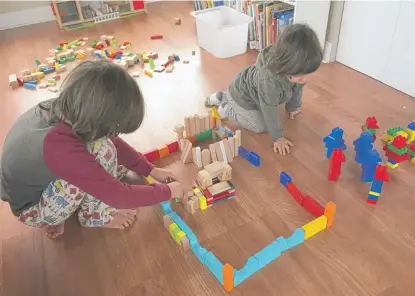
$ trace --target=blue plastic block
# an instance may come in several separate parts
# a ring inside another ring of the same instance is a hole
[[[415,130],[415,122],[410,122],[412,123],[409,123],[407,127],[409,128],[407,129],[414,130]]]
[[[110,55],[108,51],[109,50],[106,50],[104,51],[107,57],[110,57]]]
[[[191,247],[192,251],[202,264],[203,264],[204,257],[208,252],[209,251],[202,247],[201,246],[198,242],[197,244],[193,244],[193,248],[191,244]]]
[[[280,243],[276,241],[274,241],[254,255],[257,260],[258,258],[259,264],[259,269],[261,269],[277,258],[281,255],[281,252]]]
[[[292,178],[284,171],[283,170],[280,174],[280,182],[284,187],[288,187],[287,186],[292,180]]]
[[[27,81],[24,83],[35,85],[37,84],[37,81],[35,80],[29,80],[31,81]]]
[[[239,152],[239,156],[240,156],[245,159],[248,160],[248,157],[249,151],[242,146],[240,146],[238,152]]]
[[[279,237],[275,240],[279,243],[281,252],[283,252],[289,249],[289,246],[286,239],[283,237]]]
[[[212,252],[209,252],[204,255],[203,259],[203,263],[211,272],[219,282],[223,285],[223,274],[222,269],[223,271],[223,265]]]
[[[238,285],[244,281],[260,269],[259,267],[259,263],[258,259],[253,256],[249,258],[248,259],[244,267],[243,267],[239,270],[235,270],[234,275],[234,286]]]
[[[55,68],[53,67],[49,68],[48,68],[44,70],[43,69],[44,74],[49,74],[55,71]]]
[[[25,83],[24,82],[24,86],[23,84],[24,88],[25,88],[33,90],[36,90],[36,85],[35,84]]]
[[[174,60],[177,62],[181,61],[180,60],[179,56],[175,55],[174,56]]]
[[[339,148],[343,150],[347,150],[347,147],[343,138],[343,131],[344,130],[339,127],[335,127],[337,128],[332,129],[331,133],[327,136],[323,138],[323,142],[325,143],[325,148],[327,149],[326,156],[328,158],[330,158],[332,153],[335,148]]]
[[[377,201],[379,198],[380,197],[375,195],[369,194],[368,197],[369,200],[373,200]]]
[[[251,151],[248,155],[248,161],[253,165],[256,167],[259,167],[260,165],[260,156],[254,152]]]
[[[95,56],[100,59],[104,58],[103,57],[101,54],[97,53],[95,53]]]
[[[388,162],[394,165],[395,164],[397,164],[397,162],[390,158],[388,158]]]
[[[370,191],[376,192],[380,194],[382,190],[383,185],[383,181],[381,180],[373,180],[372,185],[371,183]]]
[[[166,214],[171,214],[172,212],[172,208],[171,210],[170,203],[167,201],[165,201],[161,203],[162,209],[165,215]]]
[[[355,161],[360,164],[367,162],[367,154],[368,152],[373,150],[373,145],[374,141],[373,136],[370,132],[363,132],[357,139],[353,141],[354,147],[354,149],[356,153],[355,157]]]
[[[115,59],[121,60],[122,56],[122,54],[119,54],[115,56]]]
[[[304,230],[301,228],[297,228],[290,237],[286,239],[286,241],[288,245],[289,248],[292,248],[304,242],[305,234]]]
[[[231,130],[227,130],[228,138],[232,138],[233,136],[233,134]]]

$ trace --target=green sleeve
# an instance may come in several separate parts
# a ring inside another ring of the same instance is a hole
[[[302,85],[298,84],[294,87],[292,96],[290,100],[286,102],[285,108],[287,112],[293,112],[300,108],[302,104],[302,94],[304,85]]]

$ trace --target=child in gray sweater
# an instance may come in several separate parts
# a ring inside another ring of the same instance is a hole
[[[294,145],[283,136],[283,128],[280,121],[277,106],[285,103],[285,108],[291,119],[301,112],[302,96],[303,87],[307,80],[308,76],[318,69],[322,61],[322,50],[318,39],[314,31],[305,24],[296,24],[285,28],[276,44],[267,47],[258,54],[256,64],[243,69],[230,83],[226,92],[217,92],[207,97],[205,106],[217,106],[220,115],[224,118],[229,118],[237,122],[240,126],[256,133],[269,132],[273,145],[274,151],[284,155],[290,152],[290,146]]]

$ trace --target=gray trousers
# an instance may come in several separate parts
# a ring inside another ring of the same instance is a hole
[[[240,126],[255,133],[262,133],[266,131],[266,127],[264,119],[260,110],[247,110],[241,107],[233,100],[228,91],[225,92],[222,92],[222,96],[221,105],[224,111],[227,118],[232,120],[236,122]]]

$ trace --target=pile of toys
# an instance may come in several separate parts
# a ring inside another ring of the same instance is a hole
[[[408,123],[406,130],[399,126],[387,130],[386,134],[382,136],[382,141],[384,144],[383,150],[385,151],[388,158],[388,162],[387,163],[388,167],[393,169],[397,167],[401,162],[405,161],[409,161],[415,165],[415,121]]]

